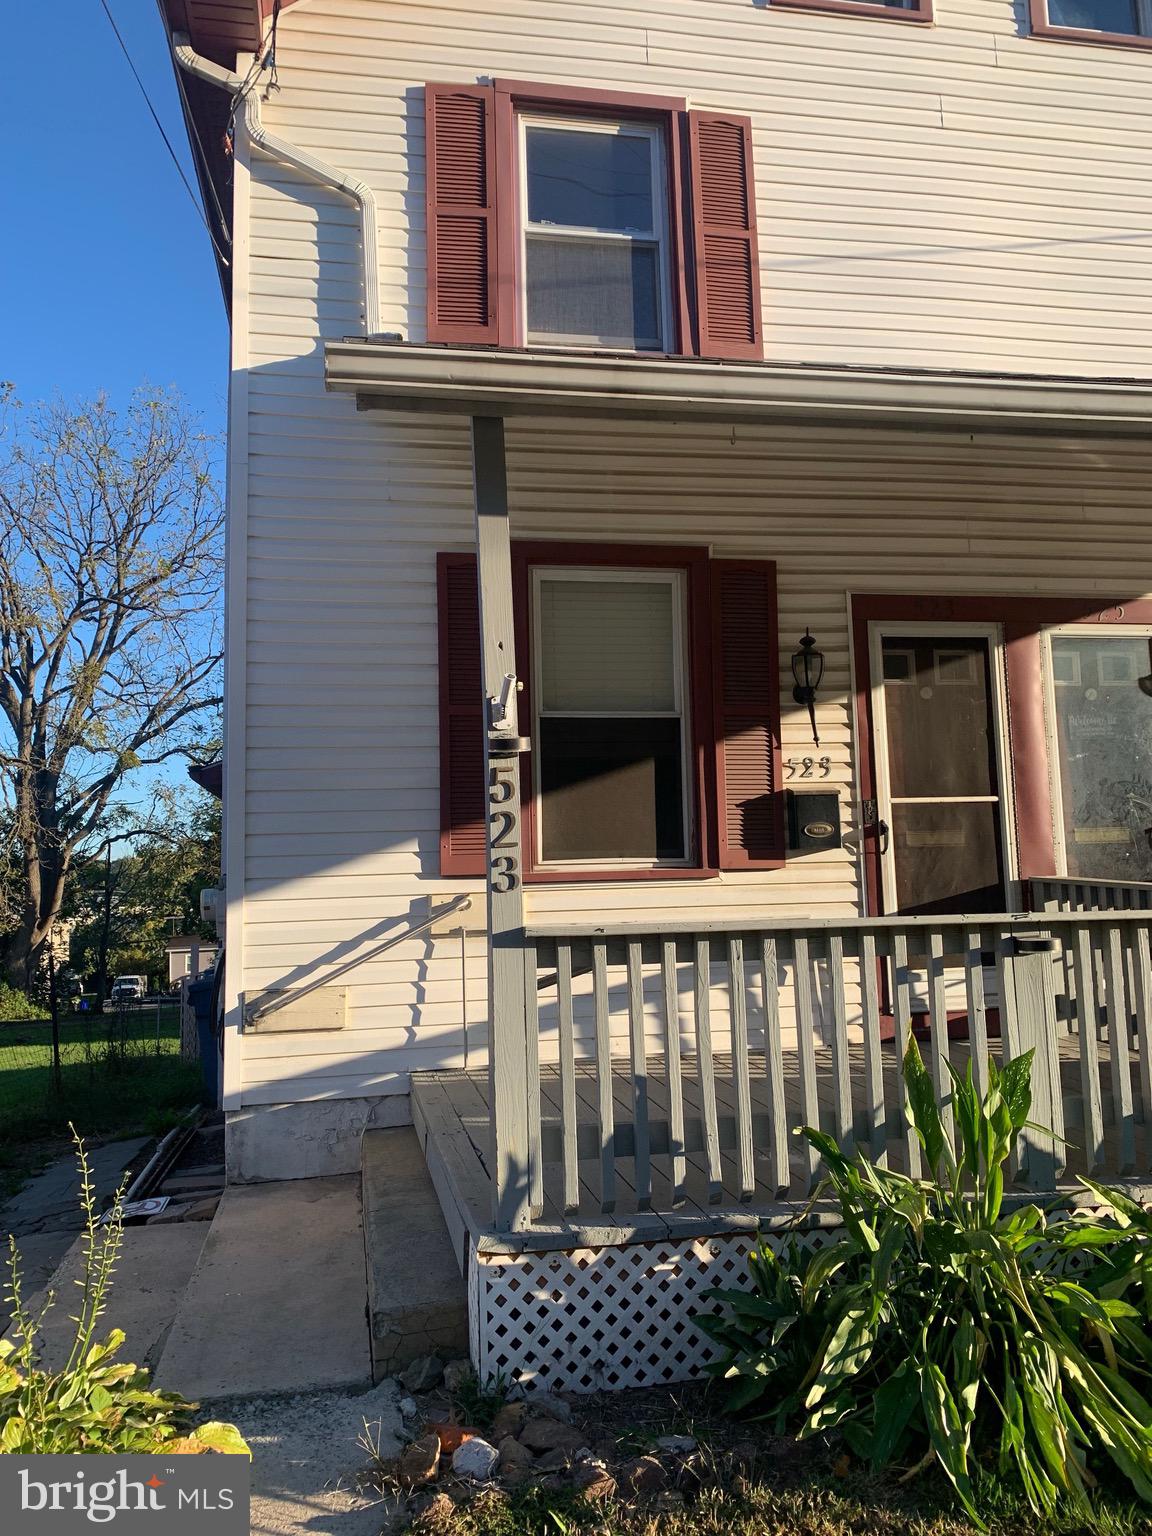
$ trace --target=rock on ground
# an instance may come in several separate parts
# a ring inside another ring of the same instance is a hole
[[[263,1397],[232,1400],[210,1408],[212,1415],[237,1423],[253,1450],[251,1536],[378,1536],[392,1508],[376,1491],[360,1492],[357,1479],[369,1464],[369,1456],[358,1442],[367,1419],[373,1439],[379,1434],[380,1455],[393,1458],[401,1448],[397,1435],[400,1424],[395,1383],[388,1381],[367,1392],[316,1392],[293,1397]]]

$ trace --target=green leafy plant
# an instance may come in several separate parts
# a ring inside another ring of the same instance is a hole
[[[0,981],[0,1023],[18,1022],[44,1020],[49,1017],[48,1010],[38,1003],[31,1000],[26,993],[11,986],[7,982]]]
[[[814,1258],[799,1259],[795,1243],[782,1260],[761,1246],[753,1257],[753,1292],[713,1291],[726,1310],[697,1320],[726,1350],[713,1369],[732,1384],[732,1405],[757,1408],[807,1437],[834,1428],[872,1468],[909,1462],[912,1472],[938,1462],[968,1515],[980,1524],[976,1483],[983,1470],[1018,1482],[1032,1510],[1049,1516],[1063,1500],[1088,1513],[1090,1493],[1108,1463],[1144,1503],[1152,1503],[1152,1336],[1149,1329],[1152,1218],[1120,1192],[1088,1185],[1109,1213],[1049,1216],[1035,1203],[1005,1208],[1005,1169],[1022,1130],[1029,1125],[1031,1052],[989,1072],[989,1090],[981,1099],[970,1076],[952,1072],[957,1148],[944,1129],[933,1086],[913,1041],[903,1062],[911,1115],[931,1177],[917,1180],[860,1158],[848,1160],[832,1138],[810,1127],[803,1133],[823,1156],[844,1236]]]
[[[10,1237],[7,1292],[13,1316],[12,1337],[0,1341],[0,1453],[146,1453],[160,1450],[184,1455],[211,1451],[250,1454],[237,1428],[229,1423],[211,1422],[192,1427],[195,1406],[176,1394],[152,1389],[147,1371],[116,1359],[126,1339],[119,1328],[97,1338],[122,1241],[121,1193],[103,1222],[97,1212],[89,1162],[82,1142],[74,1131],[84,1216],[84,1271],[69,1355],[62,1369],[51,1372],[41,1364],[39,1334],[56,1298],[50,1291],[39,1311],[32,1312],[24,1299],[19,1255],[15,1240]]]
[[[463,1374],[452,1394],[453,1409],[462,1423],[484,1430],[490,1428],[500,1410],[506,1402],[509,1384],[503,1373],[495,1373],[482,1382],[474,1371],[469,1370]]]

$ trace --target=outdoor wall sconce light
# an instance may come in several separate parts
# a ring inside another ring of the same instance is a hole
[[[793,696],[796,702],[807,707],[812,726],[813,739],[816,745],[820,744],[816,726],[815,709],[816,694],[823,676],[825,661],[824,655],[816,646],[815,640],[806,627],[805,633],[791,659],[792,670],[795,682]]]

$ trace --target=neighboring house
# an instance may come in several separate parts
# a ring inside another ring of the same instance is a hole
[[[706,1347],[684,1319],[702,1286],[738,1275],[753,1232],[790,1218],[818,1170],[795,1128],[813,1122],[915,1168],[901,1113],[898,1050],[915,1027],[943,1093],[947,1066],[1036,1048],[1036,1120],[1067,1132],[1067,1146],[1030,1132],[1021,1175],[1051,1190],[1078,1167],[1145,1176],[1152,1160],[1147,901],[1152,877],[1152,263],[1152,56],[1145,9],[1103,0],[989,0],[770,0],[461,3],[457,0],[165,0],[232,311],[225,836],[228,947],[224,1095],[233,1177],[285,1177],[355,1168],[363,1129],[416,1122],[470,1286],[476,1364],[580,1388],[691,1375]]]
[[[197,935],[175,935],[166,939],[168,984],[170,988],[186,976],[194,976],[214,966],[218,949],[217,945],[200,939]]]

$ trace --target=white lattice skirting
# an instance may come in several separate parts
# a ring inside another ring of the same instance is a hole
[[[529,1390],[589,1392],[664,1385],[697,1377],[718,1349],[693,1322],[693,1314],[710,1308],[702,1296],[712,1286],[751,1288],[746,1259],[758,1236],[752,1231],[701,1238],[507,1255],[472,1252],[468,1269],[472,1360],[481,1381],[499,1374]],[[812,1249],[821,1249],[838,1238],[839,1229],[817,1229],[791,1236]],[[766,1235],[764,1240],[778,1249],[783,1241]]]

